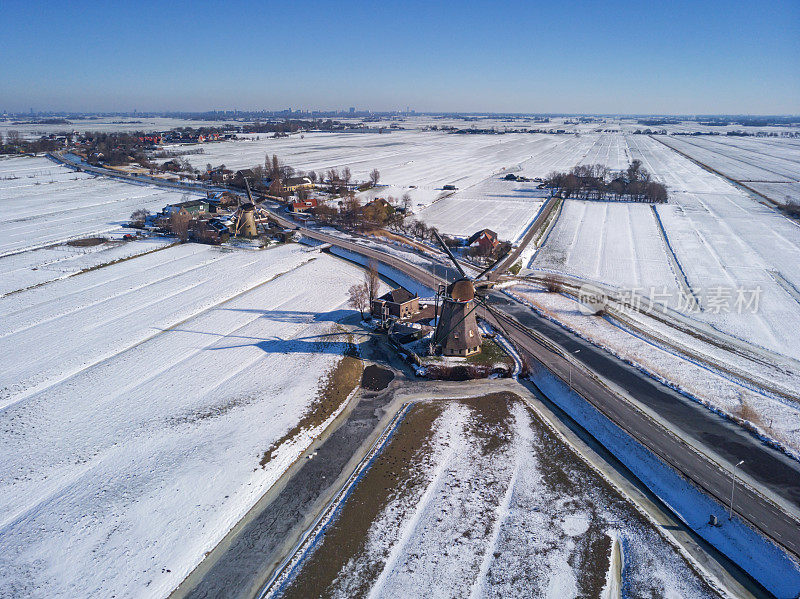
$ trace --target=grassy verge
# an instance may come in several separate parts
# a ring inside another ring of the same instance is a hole
[[[501,363],[507,364],[513,368],[514,362],[512,358],[492,339],[487,338],[482,341],[481,352],[477,353],[465,358],[466,363],[474,364],[491,365]]]
[[[334,589],[337,576],[351,559],[364,555],[370,527],[390,502],[400,496],[419,496],[427,481],[422,467],[430,453],[430,440],[433,434],[433,423],[443,410],[443,403],[415,406],[405,418],[389,444],[356,487],[344,505],[338,517],[325,533],[324,542],[318,546],[284,594],[287,599],[329,596]],[[384,564],[381,560],[366,566],[356,588],[347,589],[348,597],[365,597]]]
[[[340,406],[360,383],[363,370],[363,362],[358,358],[358,353],[351,334],[343,333],[346,337],[346,348],[344,354],[334,367],[322,377],[315,399],[300,421],[265,451],[260,460],[259,464],[263,469],[274,456],[275,452],[282,445],[303,431],[318,426],[327,420]]]

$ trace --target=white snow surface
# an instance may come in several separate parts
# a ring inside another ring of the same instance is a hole
[[[800,329],[800,240],[800,226],[776,211],[755,201],[747,194],[717,175],[710,173],[661,143],[643,135],[627,135],[626,139],[630,159],[641,159],[645,169],[669,188],[669,203],[655,206],[658,220],[649,205],[609,203],[566,200],[560,217],[547,241],[534,258],[532,268],[559,272],[652,296],[665,294],[660,300],[677,308],[683,275],[699,299],[702,310],[687,315],[748,342],[796,359],[800,357],[800,347],[795,341],[794,331]],[[757,310],[735,306],[740,289],[744,302],[758,296]],[[660,238],[659,219],[665,233],[668,245]],[[671,265],[670,254],[674,255],[676,266]]]
[[[189,243],[0,298],[0,352],[4,357],[0,414],[0,597],[165,597],[276,480],[324,426],[306,430],[278,448],[264,468],[259,465],[263,453],[297,423],[315,397],[321,377],[337,362],[345,346],[342,338],[329,336],[336,322],[352,312],[343,308],[349,286],[362,277],[355,267],[327,255],[311,255],[294,245],[256,252],[229,251]]]
[[[77,172],[42,157],[16,157],[0,159],[0,256],[30,249],[44,247],[70,239],[118,232],[128,221],[133,211],[142,207],[156,213],[165,205],[181,201],[186,194],[148,185],[135,185]]]
[[[74,275],[83,271],[157,250],[175,242],[174,238],[160,237],[149,237],[127,242],[112,238],[105,242],[94,246],[82,247],[60,244],[0,257],[0,296]]]
[[[737,181],[784,182],[800,182],[800,147],[796,140],[790,139],[707,136],[658,136],[660,140],[714,169]]]
[[[586,201],[567,199],[543,249],[539,251],[530,268],[567,273],[588,281],[602,282],[624,289],[666,288],[674,292],[678,290],[678,283],[670,265],[666,252],[668,251],[659,234],[657,220],[650,206],[642,204]]]

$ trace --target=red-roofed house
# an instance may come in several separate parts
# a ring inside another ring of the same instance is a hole
[[[291,203],[291,211],[295,213],[300,213],[317,208],[318,203],[316,198],[310,198],[306,200],[296,200]]]

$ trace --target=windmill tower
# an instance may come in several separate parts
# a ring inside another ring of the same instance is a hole
[[[467,356],[480,352],[482,341],[480,331],[477,324],[476,311],[477,305],[475,284],[506,256],[504,255],[474,278],[468,277],[450,250],[437,233],[436,237],[443,249],[453,262],[461,277],[451,284],[442,287],[439,293],[442,299],[441,309],[438,316],[436,328],[434,334],[434,343],[440,347],[444,356]]]
[[[442,354],[448,356],[464,356],[471,355],[480,351],[482,341],[475,314],[474,287],[472,281],[465,279],[461,279],[448,286],[444,286],[441,293],[442,299],[441,309],[434,334],[434,343],[442,348]]]
[[[239,203],[236,214],[234,236],[241,236],[253,238],[258,236],[257,228],[255,220],[255,206],[252,200],[252,197],[248,181],[245,179],[248,197],[248,202],[244,204]]]

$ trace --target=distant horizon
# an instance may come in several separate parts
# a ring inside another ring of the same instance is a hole
[[[405,117],[424,116],[451,116],[490,117],[494,116],[515,117],[567,117],[632,118],[646,117],[681,118],[686,119],[724,117],[755,117],[800,118],[800,113],[758,113],[736,112],[684,113],[647,112],[635,113],[571,112],[507,112],[485,111],[421,111],[385,110],[357,109],[352,114],[347,108],[331,109],[316,108],[310,109],[271,109],[267,108],[247,109],[220,109],[196,110],[169,109],[140,111],[136,110],[63,110],[59,109],[26,111],[4,111],[0,114],[9,117],[32,117],[101,116],[152,117],[166,118],[177,115],[197,115],[230,114],[234,116],[241,114],[299,115],[329,114],[343,117],[352,116],[356,117],[372,115],[377,116],[401,116]]]

